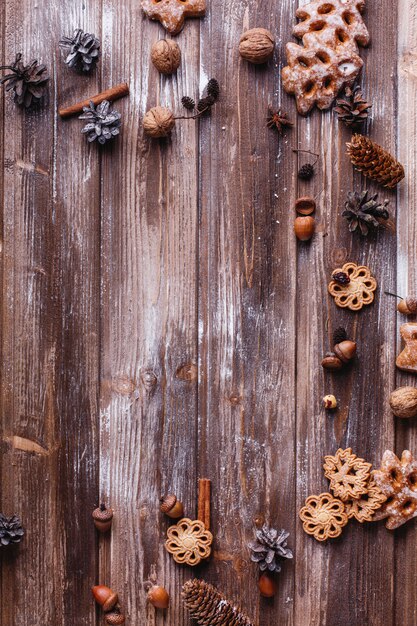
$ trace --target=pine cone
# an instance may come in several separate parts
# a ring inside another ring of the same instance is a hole
[[[182,104],[186,109],[191,111],[194,110],[195,106],[195,101],[191,97],[185,96],[181,99]]]
[[[291,550],[287,548],[287,539],[290,534],[283,529],[278,531],[265,525],[261,529],[256,531],[256,541],[249,545],[251,552],[251,561],[258,563],[260,571],[281,572],[281,559],[288,558],[294,558]]]
[[[198,112],[209,111],[215,102],[215,98],[213,96],[207,95],[207,96],[200,99],[197,104],[197,108]]]
[[[375,230],[381,225],[381,221],[389,219],[389,214],[386,207],[390,201],[385,200],[383,205],[379,204],[377,200],[378,194],[368,197],[368,191],[359,192],[349,192],[345,204],[345,209],[341,215],[347,219],[349,226],[349,230],[353,232],[359,229],[362,235],[367,236],[371,230]]]
[[[92,34],[86,33],[81,29],[76,29],[74,32],[72,37],[63,37],[59,44],[60,48],[69,49],[69,52],[64,62],[71,68],[75,68],[85,72],[89,72],[97,62],[99,57],[100,41]]]
[[[0,84],[7,84],[6,91],[14,90],[14,98],[17,104],[28,108],[32,105],[40,103],[46,93],[47,83],[50,79],[45,65],[39,65],[36,59],[31,61],[29,65],[25,66],[22,60],[22,55],[20,52],[16,57],[14,64],[10,65],[0,66],[0,70],[11,70],[12,73],[7,75],[0,80]]]
[[[347,340],[347,333],[344,327],[339,327],[334,331],[333,336],[333,343],[336,345],[346,340]]]
[[[0,546],[7,546],[10,544],[19,543],[22,539],[24,535],[24,530],[21,523],[20,518],[15,515],[9,518],[0,513]]]
[[[120,131],[121,121],[121,113],[110,109],[110,101],[104,100],[96,108],[91,100],[90,106],[83,108],[84,113],[78,118],[89,121],[80,132],[88,134],[87,138],[90,143],[96,140],[102,145],[107,141],[118,135]]]
[[[254,626],[252,621],[243,613],[239,609],[228,602],[224,595],[219,592],[211,585],[201,580],[194,579],[186,582],[183,587],[182,596],[184,604],[189,610],[192,618],[195,619],[200,626]]]
[[[358,84],[352,89],[346,86],[344,98],[337,99],[336,104],[335,111],[338,115],[339,120],[343,121],[348,127],[356,127],[365,121],[368,116],[368,110],[372,107],[363,97],[360,86]]]
[[[206,88],[208,96],[211,96],[216,102],[218,98],[220,93],[220,88],[219,84],[217,80],[213,78],[211,78],[208,83]]]
[[[350,143],[347,143],[347,152],[353,165],[365,176],[375,180],[385,187],[392,189],[403,179],[405,175],[403,166],[391,155],[387,151],[367,137],[360,134],[354,134]]]
[[[307,163],[300,168],[298,172],[298,177],[303,180],[310,180],[314,174],[314,167],[311,163]]]

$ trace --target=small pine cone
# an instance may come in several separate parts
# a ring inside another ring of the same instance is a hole
[[[293,558],[292,552],[287,546],[287,540],[289,533],[283,529],[279,531],[269,527],[265,524],[262,528],[256,531],[256,541],[248,545],[251,552],[251,560],[259,565],[260,571],[277,572],[281,572],[281,563],[285,558],[289,559]]]
[[[344,97],[336,100],[336,106],[334,110],[338,115],[338,119],[344,122],[349,127],[357,127],[367,119],[368,115],[368,110],[373,106],[364,100],[360,86],[356,85],[353,89],[346,87]]]
[[[336,272],[332,274],[332,280],[336,282],[341,285],[346,285],[350,283],[350,278],[348,274],[344,272]]]
[[[347,340],[347,333],[344,327],[339,327],[334,331],[333,336],[333,341],[334,345],[336,345],[346,340]]]
[[[208,95],[208,96],[202,98],[198,101],[197,105],[197,109],[199,112],[208,111],[209,111],[215,102],[215,100],[212,96]]]
[[[88,143],[97,140],[101,145],[112,139],[120,133],[121,121],[121,114],[113,109],[112,109],[109,101],[105,100],[95,107],[94,103],[90,100],[90,106],[83,108],[83,114],[78,118],[82,120],[87,120],[87,123],[81,131],[83,134],[87,134]]]
[[[298,172],[298,177],[303,180],[310,180],[314,174],[314,168],[312,164],[308,163],[307,163],[300,168]]]
[[[19,543],[24,536],[24,530],[21,523],[20,518],[15,515],[11,517],[7,517],[0,513],[0,547],[7,546],[11,544]]]
[[[183,601],[186,607],[190,612],[192,618],[195,619],[200,626],[254,626],[252,621],[238,608],[234,606],[227,600],[223,594],[218,591],[211,585],[201,580],[194,579],[186,582],[183,587],[182,595]]]
[[[182,104],[186,109],[191,111],[195,109],[195,101],[191,97],[185,96],[181,99]]]
[[[217,80],[213,78],[211,78],[208,83],[206,88],[208,96],[213,97],[216,102],[218,98],[220,93],[220,88],[219,84]]]
[[[28,108],[33,105],[40,104],[45,97],[47,90],[47,84],[49,80],[49,76],[45,65],[39,65],[36,59],[30,62],[30,64],[25,66],[22,60],[22,53],[16,55],[14,64],[10,65],[0,66],[0,70],[8,70],[12,71],[0,80],[1,85],[6,84],[6,91],[13,90],[15,102],[19,105]]]
[[[350,158],[352,163],[358,171],[362,172],[364,176],[375,180],[382,185],[388,188],[392,189],[403,179],[405,175],[403,166],[387,151],[367,137],[360,134],[354,134],[350,143],[347,143],[347,153]]]
[[[98,60],[100,47],[100,41],[96,38],[94,34],[86,33],[81,29],[76,29],[74,32],[72,37],[63,37],[59,44],[60,47],[64,49],[69,49],[69,52],[65,59],[65,63],[71,68],[74,68],[85,72],[89,72],[94,67]]]

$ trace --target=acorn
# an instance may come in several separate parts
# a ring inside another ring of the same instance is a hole
[[[169,595],[165,588],[161,586],[156,585],[152,585],[149,590],[147,596],[149,601],[155,608],[166,609],[169,604]]]
[[[334,346],[334,352],[339,359],[345,364],[354,358],[356,354],[357,346],[356,342],[350,341],[351,340],[346,340],[339,343]]]
[[[92,592],[95,600],[102,608],[104,612],[109,612],[114,608],[118,601],[118,594],[112,591],[109,587],[102,585],[92,587]]]
[[[327,352],[321,363],[322,367],[326,369],[336,371],[336,370],[340,370],[342,368],[343,364],[340,358],[333,353],[329,352],[328,354]]]
[[[315,229],[315,219],[309,216],[305,216],[303,217],[297,217],[294,222],[294,231],[297,238],[301,241],[306,241],[310,240],[314,233]]]
[[[120,612],[121,611],[117,609],[114,611],[112,611],[106,615],[106,623],[110,625],[115,626],[126,623],[125,622],[125,618],[124,614]]]
[[[259,577],[258,585],[261,596],[268,598],[272,597],[276,594],[277,590],[277,585],[275,580],[270,576],[264,573]]]
[[[409,296],[401,300],[397,306],[397,310],[401,313],[405,315],[412,315],[417,314],[417,298],[413,296]]]
[[[102,502],[100,506],[93,511],[92,515],[94,522],[95,527],[102,533],[109,531],[112,525],[113,511],[111,508],[107,508]]]
[[[183,504],[177,499],[175,495],[171,494],[168,494],[160,498],[160,510],[169,517],[174,519],[178,519],[184,517],[184,511]]]

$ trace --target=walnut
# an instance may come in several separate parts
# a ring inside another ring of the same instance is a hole
[[[175,124],[175,119],[171,110],[164,107],[158,106],[147,111],[143,119],[143,126],[145,133],[152,137],[157,138],[168,136]]]
[[[174,73],[179,67],[181,60],[181,52],[177,43],[171,40],[162,39],[154,43],[151,50],[151,60],[160,73],[168,75]]]
[[[266,62],[273,54],[275,43],[274,37],[270,31],[262,28],[254,28],[244,33],[241,37],[239,47],[240,55],[246,60],[255,64],[261,64]]]
[[[395,416],[402,418],[409,418],[417,416],[417,388],[411,387],[400,387],[393,392],[390,397],[390,406]]]

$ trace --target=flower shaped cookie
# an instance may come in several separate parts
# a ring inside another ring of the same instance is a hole
[[[167,540],[165,544],[166,549],[173,557],[176,562],[180,564],[186,564],[192,566],[199,564],[202,560],[208,558],[211,552],[211,546],[213,539],[211,532],[207,530],[203,522],[197,520],[193,521],[187,518],[178,521],[178,524],[170,527],[167,532]]]
[[[366,493],[372,465],[353,454],[351,448],[347,448],[346,450],[338,449],[334,456],[329,455],[324,457],[325,462],[323,466],[326,478],[330,479],[330,487],[336,497],[344,501],[352,499],[358,499],[361,495]]]
[[[347,284],[340,284],[333,280],[329,284],[328,289],[329,293],[334,297],[336,305],[342,308],[348,308],[354,311],[360,310],[364,305],[368,305],[372,303],[374,299],[374,293],[377,287],[377,280],[372,276],[368,267],[364,266],[359,266],[354,263],[346,263],[342,268],[338,268],[333,271],[333,275],[339,273],[344,273],[348,275],[350,280]]]
[[[376,511],[383,505],[387,498],[371,478],[367,487],[367,493],[363,494],[357,499],[348,500],[345,504],[347,514],[349,519],[354,518],[360,523],[372,521]]]
[[[348,519],[343,502],[335,498],[329,493],[323,493],[317,496],[313,495],[306,499],[304,507],[300,510],[299,515],[303,523],[303,528],[306,533],[313,536],[318,541],[324,541],[330,538],[337,538],[341,533],[343,527],[347,524]]]

